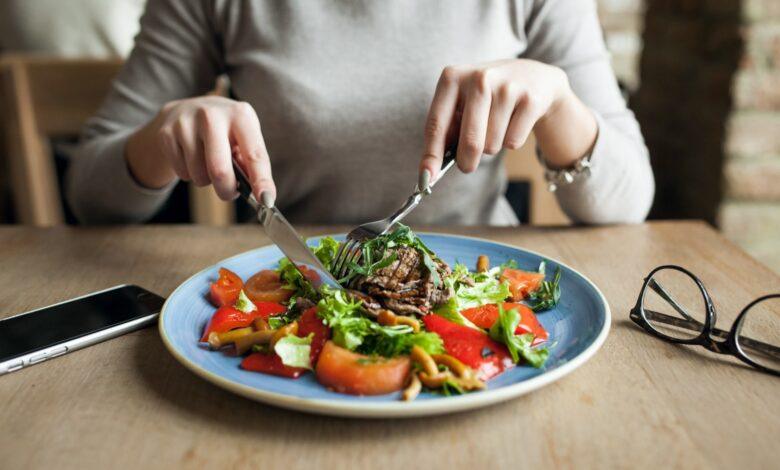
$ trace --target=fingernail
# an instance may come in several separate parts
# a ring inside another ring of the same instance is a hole
[[[419,191],[429,192],[429,186],[431,177],[431,173],[428,169],[424,169],[419,175],[418,186]]]
[[[262,205],[268,208],[270,208],[274,207],[275,200],[273,194],[272,195],[270,191],[263,191],[263,193],[261,193],[261,201]]]

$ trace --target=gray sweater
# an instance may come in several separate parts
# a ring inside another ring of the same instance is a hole
[[[88,123],[68,176],[67,193],[72,209],[84,223],[135,222],[150,218],[170,194],[172,186],[155,191],[139,186],[128,172],[123,153],[128,136],[151,119],[165,102],[206,93],[220,73],[228,74],[236,98],[250,103],[258,114],[272,162],[278,205],[291,221],[315,223],[355,223],[383,217],[397,208],[415,186],[423,142],[424,120],[442,67],[517,57],[535,59],[564,69],[576,94],[595,112],[600,132],[592,155],[592,176],[559,189],[556,194],[561,207],[574,221],[586,223],[638,222],[645,218],[653,197],[654,185],[646,147],[636,121],[622,99],[606,52],[593,0],[395,1],[349,0],[150,0],[143,18],[135,47],[99,112]],[[484,156],[477,172],[467,175],[454,170],[437,186],[433,194],[408,219],[408,223],[516,225],[517,221],[503,195],[506,183],[502,156]]]

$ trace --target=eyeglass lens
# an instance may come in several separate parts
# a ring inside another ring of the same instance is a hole
[[[664,336],[676,339],[686,340],[698,337],[703,330],[707,312],[704,294],[694,279],[686,273],[672,268],[664,268],[654,273],[649,281],[642,300],[642,313],[650,326],[659,333]]]
[[[773,370],[780,371],[780,297],[770,297],[759,302],[751,307],[746,314],[741,323],[736,337],[738,345],[745,355],[756,363]]]

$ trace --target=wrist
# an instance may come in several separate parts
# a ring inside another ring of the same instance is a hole
[[[537,122],[534,128],[537,144],[545,156],[545,164],[551,168],[568,168],[574,165],[593,148],[598,132],[598,125],[592,111],[583,103],[578,98],[566,81],[566,85],[560,92],[547,111]]]
[[[130,176],[141,186],[148,189],[160,189],[166,186],[176,179],[176,174],[162,153],[154,137],[153,122],[136,131],[130,136],[125,147],[124,156]]]

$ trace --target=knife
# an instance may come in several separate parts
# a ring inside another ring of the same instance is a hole
[[[238,192],[256,212],[258,220],[262,226],[266,234],[279,248],[283,253],[305,277],[305,274],[299,267],[303,266],[317,273],[321,282],[335,289],[343,289],[340,284],[311,251],[303,239],[275,206],[268,207],[258,202],[252,193],[252,188],[245,173],[234,160],[233,167],[238,183]]]

